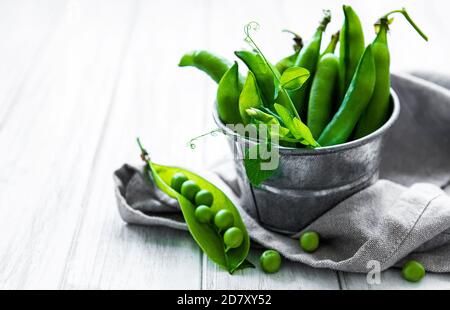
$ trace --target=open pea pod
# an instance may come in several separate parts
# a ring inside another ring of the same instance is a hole
[[[193,238],[205,254],[214,262],[231,273],[239,269],[249,266],[250,263],[246,260],[250,246],[250,241],[248,233],[239,213],[237,209],[228,197],[219,189],[207,180],[192,172],[181,168],[165,166],[157,164],[151,162],[145,149],[142,149],[143,154],[142,158],[146,161],[149,172],[153,178],[156,185],[165,193],[178,201],[187,226]],[[239,247],[225,251],[225,247],[222,236],[216,231],[212,224],[202,224],[196,218],[194,212],[196,207],[190,201],[168,185],[176,172],[182,172],[191,180],[197,183],[203,189],[210,191],[214,197],[214,201],[211,208],[214,213],[226,208],[233,214],[234,220],[234,226],[240,228],[244,234],[244,239],[242,243]]]

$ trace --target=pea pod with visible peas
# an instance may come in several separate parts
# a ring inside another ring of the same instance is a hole
[[[365,45],[364,40],[364,35],[360,20],[359,18],[351,6],[344,5],[343,8],[345,19],[340,34],[340,98],[343,98],[352,80],[360,59],[364,52]]]
[[[319,61],[316,73],[313,80],[309,101],[308,109],[307,124],[312,133],[314,138],[318,139],[323,130],[331,119],[333,111],[333,107],[338,88],[339,66],[339,58],[333,53],[339,39],[339,32],[333,36],[330,44],[321,57]]]
[[[146,170],[158,188],[170,197],[177,199],[184,218],[188,228],[193,238],[205,254],[214,262],[231,273],[239,269],[252,266],[246,259],[248,255],[250,244],[249,235],[238,211],[229,198],[220,190],[205,179],[187,170],[179,168],[160,165],[152,162],[147,152],[138,139],[138,143],[142,153],[141,157],[146,163]],[[174,176],[178,178],[183,175],[203,189],[209,191],[214,197],[211,207],[203,206],[196,208],[192,201],[183,196],[169,185]],[[226,245],[224,239],[218,232],[213,225],[208,223],[212,218],[212,214],[207,209],[216,214],[220,212],[233,215],[233,226],[238,229],[233,229],[227,236]]]
[[[331,20],[331,12],[327,10],[324,11],[324,16],[320,24],[312,38],[301,50],[295,62],[295,66],[304,68],[308,70],[311,78],[299,89],[290,92],[289,94],[294,104],[301,119],[305,119],[307,112],[307,102],[309,95],[311,84],[311,79],[315,73],[320,54],[320,49],[323,33]]]
[[[195,67],[209,75],[215,82],[219,83],[224,74],[230,69],[231,63],[227,60],[210,52],[202,50],[197,50],[183,55],[179,63],[179,67],[185,67],[190,66]]]
[[[322,133],[318,141],[321,146],[330,146],[344,143],[348,140],[361,116],[368,104],[375,88],[376,71],[371,45],[369,45],[364,52],[350,86],[338,111]]]
[[[361,138],[373,132],[382,126],[386,122],[389,117],[390,95],[390,55],[387,38],[387,34],[389,30],[389,25],[391,22],[389,16],[394,13],[400,13],[404,15],[407,20],[420,35],[427,41],[429,41],[427,37],[412,20],[406,10],[403,9],[390,12],[381,18],[375,25],[378,33],[372,45],[373,52],[376,69],[376,82],[374,92],[366,110],[363,114],[358,124],[355,135],[356,138]]]

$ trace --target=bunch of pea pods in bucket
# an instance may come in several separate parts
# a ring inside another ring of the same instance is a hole
[[[207,73],[218,85],[213,117],[221,131],[226,133],[235,156],[235,163],[240,189],[246,202],[242,206],[265,227],[281,233],[292,234],[300,231],[318,217],[344,199],[378,180],[378,171],[383,136],[392,126],[399,114],[400,104],[395,92],[391,89],[390,72],[390,55],[387,36],[395,14],[401,14],[426,41],[426,36],[415,23],[405,9],[391,11],[379,18],[375,25],[375,39],[366,46],[362,24],[356,12],[349,6],[343,5],[344,21],[341,29],[333,34],[329,43],[322,42],[331,19],[331,11],[325,10],[317,28],[309,41],[304,45],[302,38],[294,32],[294,49],[291,54],[274,64],[269,61],[253,38],[251,33],[260,26],[254,22],[247,24],[244,30],[250,49],[237,51],[235,55],[248,69],[246,76],[242,75],[237,60],[233,63],[222,57],[205,50],[197,50],[183,55],[178,65],[195,67]],[[268,151],[277,156],[277,164],[269,169],[263,167],[270,159],[261,156]]]

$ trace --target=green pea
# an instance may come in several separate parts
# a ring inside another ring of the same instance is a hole
[[[230,227],[234,224],[234,217],[231,211],[230,211],[226,209],[221,209],[223,210],[218,211],[215,216],[214,218],[214,222],[216,226],[220,230],[224,230]]]
[[[237,248],[242,244],[244,237],[242,230],[236,227],[232,227],[228,229],[227,229],[224,234],[223,239],[226,246],[226,250]]]
[[[425,275],[426,274],[425,269],[421,263],[417,261],[413,260],[406,262],[403,267],[402,272],[403,277],[408,281],[413,282],[419,282]]]
[[[201,223],[205,224],[210,223],[214,215],[214,212],[208,206],[204,205],[199,205],[195,210],[195,216],[197,220]]]
[[[302,249],[306,252],[311,253],[317,250],[319,246],[320,239],[319,235],[315,232],[306,232],[301,235],[300,240],[300,245]]]
[[[188,178],[184,173],[178,172],[174,174],[171,180],[171,187],[178,192],[180,192],[182,184],[187,181],[188,181]]]
[[[207,190],[200,190],[195,196],[195,203],[197,206],[204,205],[208,206],[209,208],[213,203],[213,197],[212,193]]]
[[[191,201],[194,201],[195,195],[200,191],[200,187],[193,181],[189,180],[183,183],[181,187],[181,194],[186,198]]]
[[[281,256],[277,251],[273,250],[267,250],[261,255],[260,260],[260,265],[264,272],[269,273],[274,273],[278,272],[281,266]]]

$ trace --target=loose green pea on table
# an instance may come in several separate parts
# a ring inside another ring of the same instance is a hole
[[[412,261],[408,261],[403,267],[402,272],[403,278],[410,282],[418,282],[422,280],[425,275],[426,274],[425,269],[421,263],[417,261],[413,260]]]
[[[279,271],[281,267],[281,264],[282,260],[281,256],[277,251],[273,250],[267,250],[261,255],[260,260],[260,265],[263,271],[267,273],[275,273]]]
[[[314,252],[318,249],[320,241],[320,238],[318,233],[314,232],[306,232],[301,235],[300,240],[300,245],[302,249],[306,252],[310,253]]]

